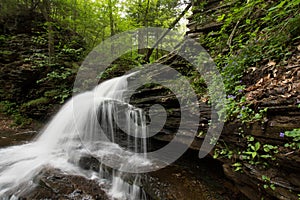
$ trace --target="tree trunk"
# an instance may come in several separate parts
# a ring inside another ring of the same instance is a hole
[[[189,3],[182,13],[176,18],[170,26],[168,30],[160,36],[160,37],[153,46],[148,52],[144,59],[145,62],[149,62],[150,58],[150,57],[152,54],[154,50],[165,36],[170,32],[170,30],[174,28],[175,26],[186,13],[190,8],[192,5],[192,3]]]
[[[145,44],[145,35],[144,31],[140,30],[138,30],[138,54],[145,54],[145,48],[144,50]],[[142,17],[141,12],[138,12],[138,23],[142,25],[145,25],[143,24],[144,20],[142,20]],[[139,8],[142,8],[142,1],[140,0],[138,2]]]
[[[51,62],[55,52],[54,49],[54,33],[52,24],[52,20],[50,14],[51,16],[51,4],[49,0],[43,0],[41,6],[41,11],[46,21],[48,32],[48,50],[49,62]]]
[[[113,14],[112,1],[110,0],[108,0],[109,12],[110,24],[110,28],[111,36],[115,35],[114,24]]]
[[[115,35],[114,25],[113,12],[112,4],[112,0],[108,0],[108,6],[110,22],[110,36],[113,37],[111,36]],[[115,46],[112,40],[111,43],[111,53],[112,55],[115,54]]]

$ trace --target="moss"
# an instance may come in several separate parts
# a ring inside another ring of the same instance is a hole
[[[28,125],[32,123],[32,119],[24,116],[19,113],[15,113],[17,114],[12,115],[13,119],[14,122],[13,122],[12,126],[18,126],[22,127]]]
[[[46,97],[55,97],[59,95],[60,93],[60,91],[55,89],[54,90],[50,90],[45,92],[44,95]]]
[[[35,99],[23,104],[22,107],[26,107],[26,108],[30,107],[34,107],[45,104],[48,104],[50,100],[49,99],[45,97],[40,97],[42,98]]]
[[[1,101],[0,104],[0,112],[11,115],[11,114],[15,113],[16,108],[16,104],[12,102],[8,101]]]
[[[6,38],[6,36],[4,35],[0,35],[0,41],[1,43],[5,42]]]
[[[21,126],[29,125],[32,121],[32,119],[22,115],[23,114],[19,113],[18,105],[16,103],[8,101],[1,101],[0,104],[0,112],[11,116],[13,120],[13,123],[9,126],[15,127],[13,126],[18,126],[23,127]]]
[[[5,55],[12,55],[14,53],[12,51],[4,50],[2,51],[0,51],[0,54]]]

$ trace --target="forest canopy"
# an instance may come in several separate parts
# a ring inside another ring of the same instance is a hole
[[[169,28],[171,24],[184,8],[186,3],[175,0],[148,0],[144,1],[140,0],[124,0],[120,1],[114,0],[5,0],[0,3],[0,20],[4,21],[14,15],[23,15],[25,14],[38,15],[46,20],[44,24],[47,28],[48,32],[53,32],[55,29],[62,28],[69,30],[70,32],[78,34],[84,41],[88,50],[107,38],[118,33],[142,27],[160,27]]]

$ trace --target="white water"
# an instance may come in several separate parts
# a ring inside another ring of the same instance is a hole
[[[111,197],[117,199],[145,199],[146,197],[137,185],[139,181],[139,175],[133,181],[137,184],[130,185],[120,178],[125,174],[120,172],[134,166],[139,167],[143,165],[149,165],[152,163],[144,156],[137,156],[123,148],[122,146],[126,147],[134,152],[146,153],[147,149],[146,136],[147,135],[145,118],[142,111],[128,104],[124,103],[124,93],[127,89],[127,79],[130,75],[115,78],[105,82],[96,87],[93,91],[85,92],[74,97],[62,107],[56,115],[33,142],[27,144],[0,149],[0,197],[4,199],[21,196],[34,186],[33,178],[45,167],[51,167],[60,169],[66,173],[84,175],[94,179],[101,180],[108,179],[104,175],[102,167],[98,173],[87,173],[77,165],[81,155],[91,154],[100,160],[106,160],[120,170],[114,170],[111,180],[106,180],[111,183],[111,188],[107,191]],[[136,138],[128,136],[124,144],[124,138],[120,136],[116,126],[120,126],[127,133],[128,133]],[[139,126],[134,126],[131,124],[139,124]],[[116,144],[123,142],[123,145]]]

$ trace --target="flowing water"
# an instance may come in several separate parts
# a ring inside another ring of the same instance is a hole
[[[67,102],[41,132],[34,141],[23,145],[9,147],[0,149],[0,197],[4,199],[14,199],[28,191],[35,186],[33,179],[42,169],[48,166],[60,169],[66,173],[84,175],[89,178],[109,182],[110,187],[107,189],[107,193],[114,199],[146,199],[146,196],[138,185],[140,178],[137,174],[134,176],[132,184],[125,182],[122,177],[126,171],[152,164],[146,157],[147,147],[147,136],[146,119],[142,110],[134,107],[124,102],[124,93],[127,89],[127,80],[130,75],[123,76],[109,80],[97,86],[94,90],[77,95]],[[80,157],[88,154],[92,155],[101,161],[105,161],[106,164],[117,170],[113,170],[111,178],[107,178],[101,167],[99,173],[89,173],[84,171],[78,165]]]

